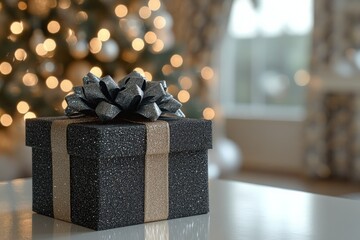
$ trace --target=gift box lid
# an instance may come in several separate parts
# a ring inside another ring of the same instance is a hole
[[[103,157],[122,156],[120,157],[145,155],[146,151],[146,125],[139,123],[133,123],[119,120],[115,122],[105,123],[98,121],[83,123],[74,123],[69,125],[67,129],[67,147],[69,155],[81,156],[84,155],[91,157]],[[208,149],[212,148],[212,123],[208,120],[204,120],[185,118],[162,118],[159,120],[167,121],[170,129],[170,152],[192,151]],[[38,118],[26,120],[26,145],[28,146],[51,150],[51,127],[52,121],[64,119],[67,117],[57,117],[55,118]]]

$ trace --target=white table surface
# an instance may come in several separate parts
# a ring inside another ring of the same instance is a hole
[[[86,240],[99,239],[124,239],[128,240],[137,239],[145,240],[156,239],[195,239],[228,240],[232,239],[261,240],[301,240],[314,239],[335,240],[360,239],[360,201],[330,197],[251,184],[225,181],[211,181],[210,186],[210,202],[211,210],[210,214],[159,222],[132,226],[96,232],[92,230],[75,225],[36,214],[31,212],[31,180],[16,180],[8,182],[0,182],[0,239],[82,239]]]

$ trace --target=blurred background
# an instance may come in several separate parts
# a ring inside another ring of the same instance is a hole
[[[183,110],[188,117],[214,120],[214,149],[210,151],[209,177],[236,180],[331,195],[357,197],[360,189],[360,2],[356,0],[176,0],[73,0],[0,0],[0,140],[0,181],[31,176],[31,149],[24,146],[24,119],[45,116],[61,116],[66,106],[64,97],[72,91],[72,87],[81,84],[82,77],[89,71],[98,76],[112,75],[115,80],[136,69],[149,80],[167,80],[170,93],[183,103]]]

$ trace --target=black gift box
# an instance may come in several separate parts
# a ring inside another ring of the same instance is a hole
[[[144,161],[146,149],[146,128],[144,124],[121,121],[106,123],[96,121],[88,123],[72,123],[67,128],[67,150],[70,157],[70,188],[71,222],[86,227],[99,230],[144,223]],[[207,151],[212,145],[211,121],[182,118],[162,118],[161,120],[167,121],[170,129],[170,148],[168,168],[169,200],[169,219],[208,213],[209,209],[208,192],[208,184]],[[33,163],[33,211],[53,218],[52,156],[51,149],[51,129],[52,121],[66,118],[59,117],[57,118],[39,118],[26,120],[26,145],[32,147]]]

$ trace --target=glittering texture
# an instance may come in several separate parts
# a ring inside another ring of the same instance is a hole
[[[95,229],[99,229],[99,211],[101,210],[100,203],[100,191],[101,187],[100,183],[99,164],[100,164],[99,160],[90,158],[82,157],[72,156],[70,157],[71,169],[71,214],[72,212],[71,218],[73,223],[90,228]]]
[[[175,153],[170,153],[169,158],[169,219],[202,214],[209,212],[208,189],[208,179],[207,150],[201,151],[187,151]]]
[[[94,229],[100,230],[136,224],[144,223],[144,190],[145,173],[144,163],[146,148],[145,125],[121,122],[103,124],[99,122],[70,124],[68,128],[68,150],[70,154],[71,174],[71,211],[73,223]],[[207,149],[211,148],[211,121],[181,118],[175,119],[163,118],[169,123],[170,133],[169,176],[169,218],[174,218],[199,214],[208,213]],[[33,211],[52,217],[52,190],[50,132],[52,118],[42,119],[27,119],[26,124],[26,144],[33,147]]]
[[[32,160],[33,158],[32,167],[32,171],[33,175],[32,179],[33,183],[32,187],[33,197],[33,203],[32,208],[34,212],[48,216],[53,217],[53,208],[52,201],[53,203],[52,184],[52,172],[51,151],[33,147],[32,150]]]
[[[144,213],[145,211],[144,221],[148,222],[167,219],[169,210],[168,201],[169,197],[168,190],[168,168],[169,142],[170,136],[168,123],[164,121],[158,121],[156,122],[149,122],[145,123],[147,131],[147,139],[146,146],[147,146],[145,158],[145,204]]]
[[[89,155],[95,158],[117,156],[124,156],[145,155],[146,151],[146,141],[145,137],[146,133],[145,125],[120,121],[104,124],[98,121],[90,123],[72,124],[68,126],[68,142],[67,146],[69,155]],[[170,131],[170,152],[178,152],[191,150],[212,149],[212,138],[211,121],[185,118],[160,118],[160,120],[164,120],[169,123]],[[50,134],[51,121],[58,118],[36,118],[36,119],[26,119],[26,145],[39,147],[47,149],[51,149]]]
[[[70,192],[70,158],[67,152],[67,126],[72,123],[75,123],[91,121],[94,119],[81,118],[79,119],[68,119],[56,120],[52,122],[51,129],[51,142],[52,164],[52,170],[53,202],[53,209],[54,217],[58,219],[66,221],[71,222]]]
[[[137,114],[142,116],[152,121],[156,121],[162,114],[171,114],[180,117],[186,117],[180,109],[182,105],[180,102],[173,98],[173,96],[167,92],[167,87],[165,81],[148,81],[139,73],[134,71],[126,76],[117,83],[109,76],[99,78],[89,72],[83,79],[83,86],[78,86],[74,88],[74,93],[65,98],[68,105],[65,111],[66,115],[70,116],[82,114],[87,116],[92,115],[98,116],[101,121],[110,121],[120,114],[127,116]]]

